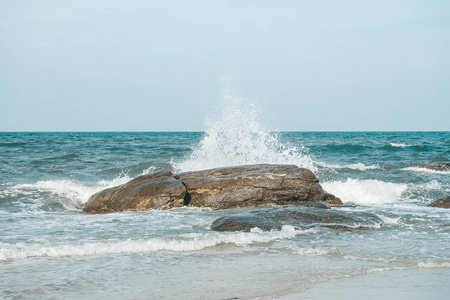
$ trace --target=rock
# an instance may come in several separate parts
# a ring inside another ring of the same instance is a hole
[[[294,204],[305,201],[320,201],[324,199],[325,193],[314,174],[309,170],[292,165],[250,165],[243,166],[220,168],[203,171],[183,173],[176,177],[186,186],[188,193],[189,205],[199,207],[208,207],[216,209],[220,209],[242,207],[265,207]]]
[[[424,168],[437,171],[450,171],[450,162],[434,162],[436,163],[420,164],[413,165],[410,167],[420,168]]]
[[[327,193],[325,193],[324,200],[325,201],[331,206],[339,206],[343,205],[343,203],[341,199],[331,194]]]
[[[448,196],[448,197],[440,199],[434,202],[429,205],[431,207],[448,208],[450,208],[450,196]]]
[[[211,229],[217,231],[249,231],[253,228],[257,227],[263,230],[278,230],[287,224],[298,228],[308,228],[316,226],[322,226],[337,229],[342,229],[346,230],[376,227],[380,227],[383,223],[381,219],[375,215],[361,212],[346,212],[314,207],[294,206],[270,209],[261,209],[219,218],[212,223]]]
[[[138,211],[154,209],[167,209],[186,205],[219,209],[245,207],[273,207],[287,205],[296,205],[325,200],[332,205],[338,205],[342,204],[339,198],[324,192],[317,179],[311,171],[292,165],[249,165],[214,169],[210,170],[184,173],[175,176],[170,172],[160,172],[136,178],[123,185],[105,190],[92,196],[86,204],[83,211],[93,213],[101,213],[130,210]]]
[[[124,211],[130,210],[139,211],[154,209],[166,209],[174,207],[180,207],[184,205],[184,201],[186,190],[184,186],[179,180],[175,179],[171,172],[158,172],[151,174],[138,177],[123,185],[104,190],[92,196],[86,204],[83,211],[91,213],[102,213]]]

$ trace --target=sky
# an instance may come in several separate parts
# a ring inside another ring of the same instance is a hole
[[[320,0],[300,1],[158,1],[140,0],[118,1],[0,0],[0,131],[204,131],[206,120],[219,113],[225,90],[230,88],[257,108],[265,127],[271,130],[295,131],[450,131],[450,0],[394,1],[326,1]]]

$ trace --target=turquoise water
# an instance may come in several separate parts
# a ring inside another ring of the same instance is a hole
[[[450,161],[450,132],[290,132],[272,133],[264,130],[254,120],[245,119],[245,126],[219,119],[204,132],[118,133],[0,133],[0,297],[8,299],[50,299],[68,297],[74,299],[96,299],[100,297],[142,299],[184,299],[268,298],[301,291],[316,283],[338,278],[396,269],[450,269],[450,210],[426,207],[430,203],[450,194],[450,173],[410,167],[414,164]],[[161,211],[99,215],[84,214],[81,209],[91,195],[105,188],[124,183],[136,176],[160,170],[179,172],[250,163],[287,163],[309,168],[317,175],[324,189],[339,196],[344,202],[356,206],[338,209],[372,212],[382,218],[384,226],[361,231],[339,232],[326,228],[300,230],[287,226],[280,231],[264,232],[256,229],[249,233],[222,233],[210,231],[209,226],[214,219],[237,212],[189,208]]]

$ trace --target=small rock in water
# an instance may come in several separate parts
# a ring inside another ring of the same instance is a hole
[[[332,209],[317,208],[313,207],[294,206],[288,207],[269,209],[261,209],[220,218],[214,221],[211,226],[211,229],[217,231],[245,231],[247,232],[256,227],[266,231],[275,229],[278,230],[287,225],[293,226],[297,228],[308,228],[316,226],[320,226],[338,229],[356,229],[378,227],[382,225],[382,220],[375,215],[369,213],[336,211]]]
[[[342,200],[339,198],[331,194],[327,193],[325,193],[325,195],[324,199],[328,204],[330,206],[342,206],[343,204]]]
[[[448,196],[448,197],[440,199],[434,202],[429,205],[431,207],[448,208],[450,208],[450,196]]]

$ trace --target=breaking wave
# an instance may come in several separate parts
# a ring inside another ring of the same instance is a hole
[[[76,209],[80,209],[87,200],[94,194],[105,189],[123,184],[132,179],[126,175],[123,175],[111,180],[103,180],[93,184],[85,183],[73,180],[51,180],[41,181],[31,184],[20,184],[9,186],[0,193],[0,198],[23,196],[43,196],[47,195],[56,196],[55,199],[67,209],[71,210]]]
[[[380,205],[394,203],[403,200],[409,200],[413,199],[425,202],[429,202],[428,196],[429,192],[448,192],[440,183],[435,180],[421,184],[412,184],[385,182],[383,181],[370,179],[368,180],[361,180],[349,178],[345,181],[333,181],[321,183],[323,187],[326,191],[339,196],[343,202],[348,204],[369,205]]]
[[[403,148],[407,147],[411,147],[413,145],[409,145],[404,143],[391,143],[389,144],[393,147],[399,147]]]
[[[364,171],[369,170],[378,169],[381,168],[377,165],[366,165],[362,163],[348,164],[343,165],[339,165],[329,164],[321,162],[316,162],[315,164],[318,166],[331,169],[350,169]]]
[[[304,231],[298,230],[291,226],[283,226],[282,230],[274,231],[262,231],[256,228],[250,232],[226,233],[192,234],[183,238],[158,238],[143,240],[110,241],[94,242],[75,244],[58,244],[49,246],[41,245],[9,245],[7,246],[3,245],[0,249],[0,261],[37,257],[83,256],[120,253],[141,253],[159,251],[166,251],[181,252],[196,251],[224,244],[233,244],[237,246],[244,246],[256,243],[263,243],[292,238],[301,233],[307,232],[311,230]]]
[[[396,202],[402,199],[402,195],[408,188],[408,184],[400,184],[380,181],[378,180],[359,180],[350,178],[343,182],[341,181],[326,182],[322,184],[324,189],[329,192],[339,196],[344,203],[350,203],[364,205],[379,205]]]
[[[450,171],[444,171],[434,170],[426,168],[416,167],[409,167],[401,169],[403,170],[417,172],[433,174],[448,175],[450,174]]]
[[[224,97],[224,106],[221,116],[215,120],[210,121],[208,125],[202,140],[194,148],[192,153],[181,162],[172,162],[174,169],[179,172],[209,169],[219,167],[254,164],[292,164],[315,171],[316,169],[312,160],[307,154],[307,149],[304,147],[296,147],[280,141],[277,133],[271,132],[262,127],[258,119],[258,115],[254,106],[248,104],[228,90]]]

